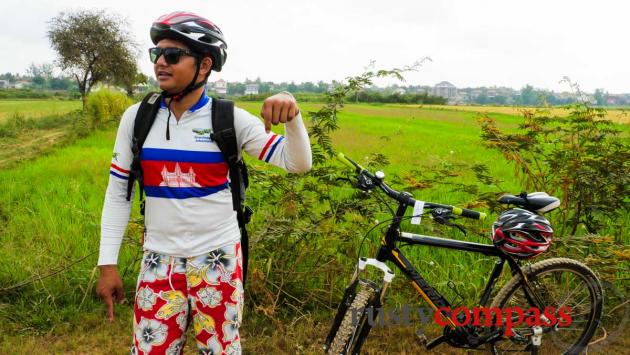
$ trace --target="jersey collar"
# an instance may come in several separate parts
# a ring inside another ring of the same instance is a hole
[[[206,93],[206,92],[205,88],[199,100],[196,104],[191,107],[190,107],[188,111],[193,112],[197,111],[203,107],[209,102],[209,98]],[[160,108],[167,108],[167,106],[164,100],[165,99],[162,99],[160,104]]]

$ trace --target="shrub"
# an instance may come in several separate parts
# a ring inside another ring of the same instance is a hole
[[[545,110],[525,111],[524,120],[519,132],[512,134],[501,132],[491,118],[484,116],[480,119],[483,131],[482,138],[487,147],[500,151],[508,162],[515,164],[515,169],[525,187],[531,191],[545,191],[561,198],[562,205],[556,223],[560,235],[568,234],[575,235],[581,224],[588,233],[604,233],[627,228],[627,215],[630,209],[630,143],[614,125],[611,121],[605,120],[606,112],[602,109],[596,109],[582,103],[568,106],[569,113],[568,117],[551,117]]]
[[[110,121],[118,121],[127,107],[132,104],[132,100],[130,99],[124,94],[120,92],[107,89],[101,89],[101,90],[91,93],[88,98],[84,114],[84,115],[92,129]]]

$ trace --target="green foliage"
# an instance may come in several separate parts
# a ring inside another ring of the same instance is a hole
[[[102,89],[89,95],[85,109],[85,117],[88,121],[91,128],[95,128],[109,121],[116,121],[120,119],[126,108],[130,106],[133,102],[124,94],[120,92],[107,89]]]
[[[338,178],[343,177],[331,160],[335,155],[330,134],[338,128],[338,114],[343,108],[348,95],[371,84],[374,78],[392,76],[400,79],[405,71],[414,70],[418,65],[386,71],[368,71],[358,76],[348,78],[325,95],[325,105],[318,110],[307,112],[311,119],[309,134],[312,141],[313,169],[306,175],[287,174],[265,169],[250,168],[253,186],[262,193],[251,198],[249,203],[256,211],[252,237],[250,299],[258,310],[281,327],[280,318],[298,316],[315,308],[333,309],[347,279],[341,270],[348,270],[358,257],[356,244],[365,229],[380,211],[373,203],[364,203],[368,196],[357,192],[340,194]],[[380,155],[375,155],[362,162],[368,166],[372,163],[385,164],[387,159]],[[307,274],[309,279],[308,284],[303,281]],[[255,207],[262,205],[266,207],[260,210]]]
[[[100,82],[124,83],[132,81],[138,71],[135,60],[136,45],[133,40],[131,35],[125,30],[128,26],[124,20],[114,15],[107,14],[103,11],[91,11],[82,10],[70,13],[62,13],[51,19],[48,34],[53,49],[57,52],[59,65],[76,79],[84,106],[87,96],[94,85]]]
[[[630,207],[630,142],[610,121],[604,119],[606,112],[602,109],[593,108],[585,103],[568,106],[569,114],[566,118],[551,117],[545,110],[524,111],[524,121],[518,133],[506,134],[497,128],[494,120],[486,116],[480,118],[483,132],[482,138],[486,146],[500,151],[507,161],[515,164],[516,171],[527,189],[547,192],[561,197],[562,207],[557,223],[561,236],[565,233],[576,234],[579,225],[583,225],[588,233],[600,233],[611,227],[621,228],[621,232],[627,229],[627,217]]]
[[[22,114],[18,113],[13,114],[11,117],[0,125],[0,138],[13,138],[25,132],[33,130],[40,130],[56,128],[69,125],[80,118],[80,112],[76,111],[68,114],[61,114],[51,115],[35,118],[26,117]]]
[[[75,93],[70,92],[48,91],[37,90],[29,89],[5,89],[0,91],[0,99],[63,99],[77,99]]]
[[[389,94],[371,90],[363,90],[355,94],[354,101],[356,102],[379,103],[392,103],[415,104],[429,104],[444,105],[448,102],[446,99],[440,96],[433,96],[425,92],[421,93],[410,93],[406,94],[394,93]],[[352,100],[352,96],[348,99]]]

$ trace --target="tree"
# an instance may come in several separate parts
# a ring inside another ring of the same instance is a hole
[[[606,105],[606,96],[603,89],[596,89],[594,95],[594,97],[596,101],[597,106],[602,106]]]
[[[84,108],[87,96],[95,84],[101,82],[122,82],[127,75],[135,76],[137,72],[135,60],[136,45],[131,36],[125,29],[129,25],[118,16],[107,14],[103,11],[93,11],[81,10],[73,13],[61,13],[50,21],[48,35],[52,46],[58,55],[58,63],[63,70],[69,72],[77,81]],[[129,69],[133,66],[134,70]]]
[[[49,82],[53,75],[53,65],[49,63],[44,63],[40,65],[33,64],[27,69],[27,75],[30,76],[35,87],[42,89],[46,86],[47,82]]]
[[[521,104],[527,106],[533,106],[537,105],[539,101],[538,99],[538,95],[535,90],[531,85],[527,84],[526,86],[521,89]]]
[[[228,83],[227,87],[228,95],[243,95],[245,91],[245,84],[241,83]]]

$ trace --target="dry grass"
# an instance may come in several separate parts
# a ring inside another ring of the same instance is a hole
[[[124,354],[128,353],[131,339],[131,307],[118,308],[117,319],[111,324],[103,318],[88,315],[76,326],[61,325],[46,335],[28,335],[14,336],[4,335],[0,344],[0,353],[5,354]],[[246,316],[245,323],[241,330],[243,354],[322,354],[322,346],[328,331],[328,324],[315,322],[309,318],[303,318],[292,327],[286,327],[283,331],[268,326],[261,330],[249,323]],[[392,327],[388,328],[374,328],[362,350],[366,354],[415,354],[428,352],[416,337],[413,327]],[[621,339],[604,349],[589,349],[589,354],[625,354],[630,339]],[[458,349],[443,344],[432,350],[431,354],[478,354],[483,352]],[[185,354],[197,353],[191,333],[189,334]],[[438,330],[434,329],[428,334],[429,340],[438,335]]]
[[[21,134],[14,138],[3,138],[0,142],[0,168],[5,168],[14,164],[20,161],[31,159],[41,156],[45,152],[66,141],[69,132],[67,128],[58,128],[60,129],[36,130],[28,131]]]
[[[521,116],[524,109],[531,109],[530,108],[509,106],[455,106],[433,105],[423,105],[422,108],[434,109],[438,109],[450,111],[461,111],[487,113],[498,113],[510,115]],[[630,109],[607,109],[608,114],[607,118],[613,122],[620,123],[630,124]],[[562,116],[568,116],[568,110],[561,108],[551,108],[549,112],[553,115]]]

